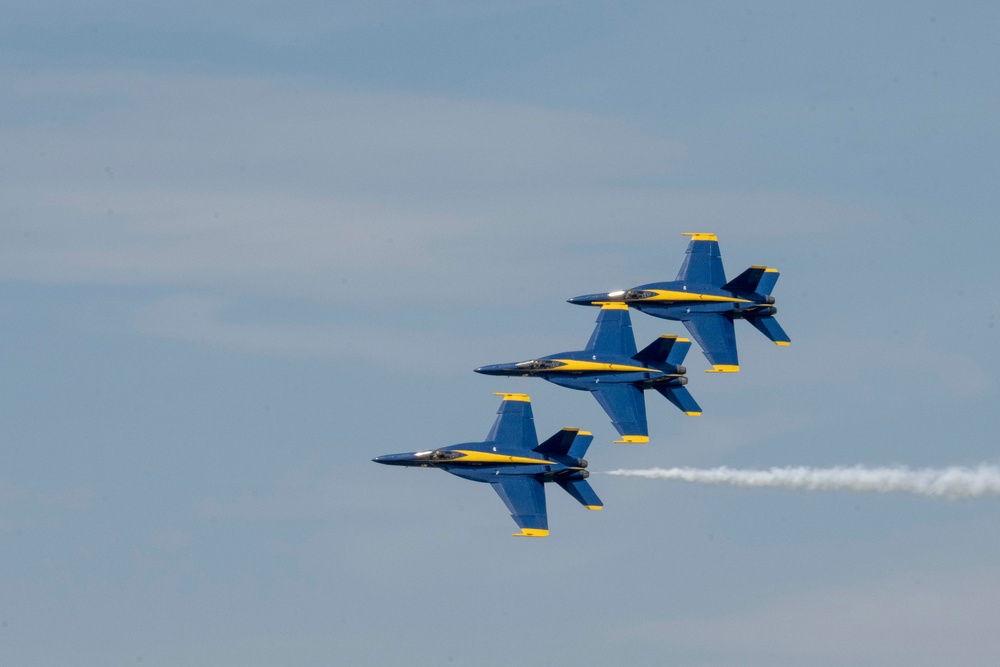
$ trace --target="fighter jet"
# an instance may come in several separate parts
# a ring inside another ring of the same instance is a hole
[[[497,417],[484,442],[469,442],[433,450],[374,457],[373,462],[401,466],[435,467],[469,480],[489,483],[504,502],[521,531],[513,536],[544,537],[548,535],[548,529],[544,483],[555,482],[589,510],[601,510],[603,504],[588,483],[587,461],[582,459],[593,439],[592,434],[575,428],[564,428],[542,443],[538,443],[529,396],[523,394],[495,393],[504,398]]]
[[[583,305],[600,305],[607,302],[620,302],[653,316],[682,322],[694,339],[698,342],[713,368],[705,372],[738,372],[739,366],[733,320],[744,319],[779,346],[789,346],[790,339],[773,317],[777,311],[771,294],[779,275],[778,269],[762,266],[752,266],[727,283],[716,235],[709,233],[683,233],[691,238],[682,268],[673,282],[650,283],[626,290],[573,297],[568,302]]]
[[[627,304],[620,302],[594,303],[602,306],[595,328],[584,350],[555,354],[522,362],[491,365],[476,368],[475,372],[490,375],[541,377],[558,385],[591,392],[610,417],[622,438],[616,443],[647,443],[649,439],[644,396],[644,389],[655,389],[688,415],[701,415],[701,409],[684,386],[687,382],[686,370],[681,364],[691,344],[689,339],[663,335],[637,353]]]

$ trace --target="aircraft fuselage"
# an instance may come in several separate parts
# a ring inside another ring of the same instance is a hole
[[[595,384],[639,384],[649,386],[656,384],[664,386],[681,386],[688,381],[683,375],[687,370],[682,366],[664,364],[654,367],[640,363],[636,359],[622,355],[597,355],[584,351],[572,351],[559,353],[524,362],[488,365],[474,370],[483,374],[542,378],[560,386],[589,391],[593,389]]]
[[[595,305],[608,302],[621,302],[639,311],[668,320],[681,321],[688,319],[691,314],[700,313],[724,314],[734,319],[775,315],[777,309],[772,305],[775,301],[773,297],[744,292],[734,292],[707,285],[689,284],[683,281],[671,281],[646,284],[620,291],[585,295],[572,298],[568,302],[580,305]]]
[[[524,450],[503,450],[485,442],[460,444],[428,451],[397,454],[375,457],[372,461],[388,465],[437,468],[466,479],[489,483],[497,481],[497,476],[531,476],[543,481],[585,479],[589,476],[587,460],[565,456],[539,457],[525,455]]]

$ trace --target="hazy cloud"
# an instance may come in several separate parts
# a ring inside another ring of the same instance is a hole
[[[10,279],[65,283],[177,285],[355,303],[369,298],[359,286],[429,302],[448,289],[456,298],[469,297],[502,279],[531,287],[545,300],[564,289],[552,280],[554,261],[593,268],[623,262],[622,249],[644,239],[683,246],[678,231],[708,228],[736,240],[815,232],[874,219],[869,213],[824,200],[780,192],[714,192],[629,183],[631,179],[660,178],[681,169],[686,149],[674,140],[653,135],[617,118],[522,105],[443,98],[321,90],[296,80],[149,77],[132,74],[13,76],[6,82],[16,101],[39,99],[45,110],[33,122],[0,128],[8,159],[0,164],[4,194],[0,276]],[[88,111],[59,121],[63,106]]]

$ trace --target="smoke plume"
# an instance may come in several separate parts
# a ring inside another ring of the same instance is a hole
[[[686,468],[656,468],[636,470],[619,469],[607,472],[613,475],[684,481],[706,484],[721,484],[745,487],[771,487],[810,491],[840,491],[893,493],[900,492],[938,498],[957,499],[1000,495],[1000,467],[981,463],[977,468],[956,467],[911,469],[905,466],[869,468],[861,466],[824,468],[794,467],[775,467],[765,470],[743,470],[720,467],[708,469]]]

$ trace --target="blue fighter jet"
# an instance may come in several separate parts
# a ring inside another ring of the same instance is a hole
[[[566,427],[539,445],[537,438],[529,396],[522,394],[496,393],[504,399],[485,442],[470,442],[428,451],[374,457],[373,462],[402,466],[436,467],[463,478],[490,484],[504,502],[521,531],[514,536],[543,537],[548,536],[548,529],[544,483],[555,482],[589,510],[601,510],[603,504],[586,480],[589,474],[586,468],[588,464],[583,458],[593,438],[591,433]]]
[[[541,377],[558,385],[591,392],[611,418],[622,439],[617,443],[645,443],[649,441],[644,396],[644,389],[655,389],[688,415],[701,415],[701,409],[684,386],[687,382],[686,370],[681,364],[691,344],[689,339],[663,335],[637,353],[627,304],[620,302],[604,302],[597,319],[597,325],[584,350],[560,353],[522,362],[491,365],[476,368],[475,372],[491,375]]]
[[[583,305],[600,305],[607,302],[620,302],[653,316],[682,322],[713,366],[708,372],[738,372],[739,366],[733,320],[744,319],[777,345],[787,346],[791,341],[774,318],[777,311],[771,294],[779,275],[777,269],[761,266],[752,266],[727,283],[716,235],[709,233],[684,233],[691,238],[682,268],[673,282],[650,283],[622,291],[573,297],[568,302]]]

